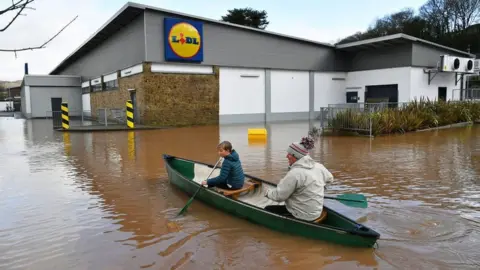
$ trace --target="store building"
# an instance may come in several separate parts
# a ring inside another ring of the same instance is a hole
[[[164,125],[182,125],[219,123],[240,123],[308,119],[314,118],[322,107],[337,103],[375,101],[403,102],[422,97],[452,99],[461,84],[452,72],[428,73],[426,69],[436,68],[443,54],[467,58],[475,58],[471,54],[401,34],[336,46],[199,17],[129,2],[83,44],[56,67],[49,75],[53,78],[59,75],[77,76],[81,79],[82,95],[82,109],[95,114],[98,108],[124,108],[126,100],[131,99],[134,104],[136,121]]]

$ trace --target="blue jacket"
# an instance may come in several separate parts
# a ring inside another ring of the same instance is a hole
[[[207,184],[210,186],[215,186],[219,184],[228,184],[232,186],[232,188],[237,189],[242,188],[244,184],[244,174],[239,156],[237,152],[234,149],[231,154],[225,157],[222,165],[220,175],[216,177],[207,180]]]

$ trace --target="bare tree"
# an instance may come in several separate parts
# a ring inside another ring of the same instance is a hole
[[[455,27],[454,22],[455,13],[453,7],[452,8],[453,1],[449,0],[428,0],[420,9],[420,16],[428,21],[430,25],[430,29],[432,36],[436,37],[440,37],[446,33],[449,33],[453,31]]]
[[[457,30],[464,30],[478,21],[480,14],[480,0],[450,0],[452,3],[453,9],[455,16],[455,22]]]
[[[36,0],[12,0],[12,4],[8,7],[0,11],[0,16],[5,15],[11,13],[15,14],[9,22],[3,27],[0,26],[0,32],[4,32],[21,16],[26,16],[26,14],[22,13],[26,10],[36,10],[30,6],[28,6]],[[17,52],[31,50],[41,49],[46,48],[47,43],[48,44],[62,32],[66,28],[74,21],[77,19],[78,15],[70,21],[70,22],[60,29],[57,33],[40,45],[36,46],[21,48],[6,49],[0,48],[0,52],[13,52],[17,57]]]
[[[420,9],[420,15],[430,22],[432,29],[437,35],[441,36],[447,33],[452,33],[462,31],[466,29],[478,21],[480,14],[480,0],[428,0]]]

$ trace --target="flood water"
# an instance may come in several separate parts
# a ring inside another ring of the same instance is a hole
[[[277,183],[287,171],[285,152],[288,145],[306,135],[312,123],[281,123],[268,125],[269,134],[267,143],[248,143],[246,126],[220,126],[126,132],[62,133],[53,131],[50,120],[26,120],[0,117],[0,269],[296,269],[413,269],[480,269],[480,126],[369,139],[352,137],[323,137],[318,140],[312,156],[323,163],[335,176],[335,182],[326,193],[333,194],[347,192],[362,193],[368,197],[369,205],[366,209],[352,208],[328,199],[325,204],[381,233],[377,249],[352,248],[275,232],[221,212],[195,200],[184,217],[177,218],[176,214],[190,198],[168,182],[161,154],[166,153],[213,164],[217,159],[215,149],[219,140],[230,140],[241,157],[246,173]]]

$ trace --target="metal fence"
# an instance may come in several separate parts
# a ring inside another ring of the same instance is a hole
[[[329,104],[327,108],[349,109],[362,110],[368,111],[371,109],[375,111],[382,110],[386,108],[403,108],[409,104],[408,102],[379,102],[377,103],[349,103],[333,104]]]
[[[70,127],[87,126],[98,126],[121,125],[126,125],[126,110],[117,108],[101,108],[94,111],[85,111],[69,110],[69,123]],[[62,111],[47,111],[45,117],[46,119],[52,119],[53,127],[55,129],[62,128]]]
[[[335,132],[344,131],[356,132],[362,135],[367,135],[372,137],[375,119],[375,113],[387,109],[392,110],[401,110],[406,108],[412,102],[394,103],[388,103],[357,103],[335,104],[329,104],[329,106],[320,108],[320,112],[317,118],[320,122],[322,133],[327,130]],[[458,100],[449,101],[455,103],[464,101],[471,102],[480,102],[480,89],[476,91],[471,91],[475,89],[470,89],[470,91],[464,91],[465,95],[463,101]]]
[[[476,101],[480,101],[480,89],[476,88],[471,88],[469,89],[456,89],[452,90],[452,96],[451,100],[455,101],[468,100]]]
[[[320,121],[320,125],[322,132],[327,130],[338,131],[352,131],[360,133],[360,134],[372,136],[372,119],[369,115],[377,109],[374,107],[368,106],[352,106],[348,105],[342,108],[339,103],[335,105],[337,106],[332,106],[320,108],[320,113],[318,117]]]
[[[341,131],[356,132],[362,135],[366,135],[372,137],[372,130],[373,121],[372,117],[373,113],[381,111],[385,109],[402,109],[408,106],[409,102],[380,102],[376,103],[353,103],[333,104],[329,104],[328,107],[324,107],[320,109],[320,114],[318,117],[322,131],[330,130],[334,132]]]
[[[111,109],[102,108],[97,110],[97,115],[96,113],[98,123],[107,126],[110,124],[118,125],[119,124],[126,124],[126,109],[121,109],[117,108]]]

